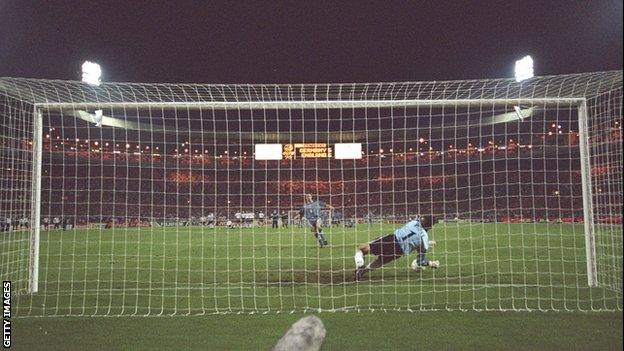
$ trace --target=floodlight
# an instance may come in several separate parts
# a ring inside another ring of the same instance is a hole
[[[82,81],[87,84],[99,86],[100,84],[101,73],[102,73],[100,65],[89,61],[85,61],[82,65]]]
[[[534,71],[533,60],[531,56],[528,55],[515,62],[515,77],[517,82],[518,82],[534,77]]]

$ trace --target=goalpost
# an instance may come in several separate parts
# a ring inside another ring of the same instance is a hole
[[[0,220],[1,276],[14,283],[18,315],[148,315],[258,312],[380,310],[622,310],[622,71],[539,77],[521,83],[508,79],[407,83],[283,85],[220,85],[104,83],[96,88],[77,82],[0,77]],[[412,258],[396,260],[357,283],[352,278],[355,246],[392,232],[410,218],[428,213],[440,219],[429,235],[439,243],[428,255],[442,262],[438,270],[415,273],[408,268]],[[281,226],[282,216],[302,206],[307,193],[335,208],[327,212],[329,247],[319,249],[307,226]],[[264,227],[236,226],[235,213],[264,213]],[[361,145],[361,155],[337,158],[333,150],[343,143]],[[273,159],[257,159],[256,145],[275,144],[277,153]],[[305,154],[295,146],[306,144],[325,152]],[[268,226],[273,212],[280,214],[280,229]]]

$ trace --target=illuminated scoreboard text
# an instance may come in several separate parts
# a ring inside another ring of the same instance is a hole
[[[283,144],[282,155],[284,159],[311,158],[333,158],[333,148],[329,145],[325,143],[297,143],[295,144]]]

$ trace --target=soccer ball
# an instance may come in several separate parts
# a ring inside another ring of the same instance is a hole
[[[411,268],[416,272],[419,272],[425,269],[425,267],[421,266],[418,265],[417,259],[414,259],[411,264]]]

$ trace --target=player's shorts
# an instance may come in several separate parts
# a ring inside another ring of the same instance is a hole
[[[400,257],[404,254],[402,249],[396,241],[394,234],[391,234],[386,236],[379,238],[369,243],[370,251],[373,255],[379,256],[382,264],[390,262]]]
[[[316,227],[318,223],[319,225],[320,219],[318,218],[314,218],[316,219],[310,219],[309,218],[308,223],[311,225],[309,226]]]

